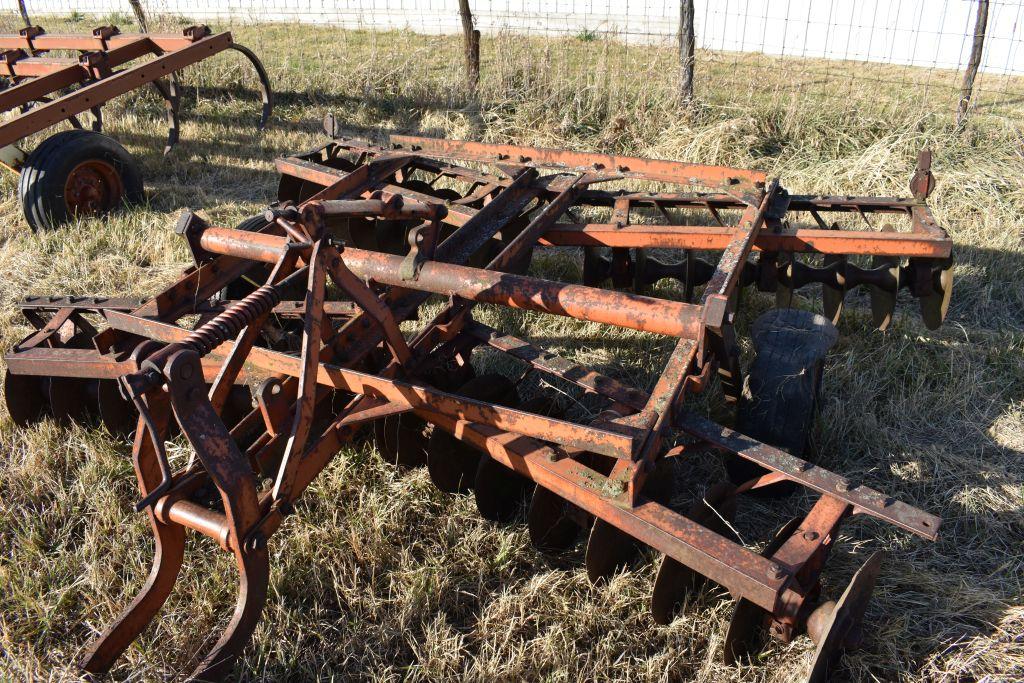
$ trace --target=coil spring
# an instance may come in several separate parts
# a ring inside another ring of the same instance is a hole
[[[181,344],[195,351],[201,356],[205,356],[222,343],[233,338],[245,327],[274,308],[282,299],[275,286],[263,285],[242,299],[233,304],[224,311],[194,331]]]

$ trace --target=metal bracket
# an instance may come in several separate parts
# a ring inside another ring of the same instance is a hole
[[[422,224],[412,229],[408,234],[409,251],[399,268],[400,277],[406,281],[414,281],[418,278],[419,272],[425,262],[433,259],[439,231],[439,221],[433,220]]]
[[[213,260],[214,256],[202,248],[199,243],[199,238],[202,233],[209,225],[206,221],[187,208],[179,218],[174,231],[185,238],[187,242],[194,261],[197,266]]]
[[[923,202],[927,199],[933,190],[935,185],[935,179],[931,171],[932,151],[926,148],[920,151],[918,157],[915,172],[910,182],[909,186],[915,200]]]

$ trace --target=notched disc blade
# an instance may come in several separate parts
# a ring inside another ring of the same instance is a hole
[[[545,488],[538,486],[533,494],[528,513],[528,530],[532,544],[543,553],[554,554],[565,551],[573,545],[579,535],[580,529],[579,525],[565,513],[567,504],[561,497]]]
[[[376,421],[374,425],[374,434],[377,448],[382,459],[404,470],[424,466],[427,462],[427,424],[416,415],[403,414],[390,416]]]
[[[48,386],[48,378],[37,376],[12,374],[8,368],[4,376],[4,393],[6,406],[13,422],[18,426],[23,428],[40,420],[49,413]]]
[[[852,630],[860,629],[865,611],[881,568],[885,553],[880,551],[873,554],[855,574],[841,597],[833,609],[821,632],[810,673],[807,679],[808,683],[824,683],[830,679],[831,670],[841,655],[844,642]]]
[[[594,521],[588,540],[585,557],[585,564],[588,576],[593,584],[612,576],[616,572],[629,566],[637,552],[637,540],[602,519],[598,518]]]
[[[49,400],[53,416],[59,422],[65,424],[73,422],[80,423],[85,423],[89,419],[92,400],[89,394],[88,380],[78,378],[60,377],[51,377],[49,384]]]
[[[507,523],[513,521],[521,515],[529,502],[534,486],[532,481],[518,474],[486,455],[481,455],[474,482],[474,495],[477,507],[481,515],[489,520],[501,523]]]
[[[104,379],[98,381],[97,392],[97,398],[100,418],[103,424],[111,434],[119,436],[129,436],[137,426],[138,415],[131,402],[123,397],[115,380]]]
[[[942,270],[936,275],[932,293],[920,299],[920,308],[923,321],[926,327],[931,330],[939,329],[947,314],[953,286],[953,278],[952,265]]]
[[[840,288],[822,285],[823,315],[830,320],[833,325],[837,325],[842,313],[846,291],[845,284],[845,278],[841,265],[838,274]],[[824,266],[828,267],[835,263],[846,264],[846,255],[829,254],[824,256]]]
[[[794,257],[791,255],[780,253],[778,257],[778,279],[775,291],[776,307],[781,308],[789,308],[792,306],[793,294],[793,290],[791,286],[792,280],[792,270],[791,261]]]
[[[871,305],[873,324],[880,330],[884,331],[890,324],[895,310],[900,277],[899,268],[899,258],[887,256],[874,256],[871,263],[873,269],[888,265],[891,280],[895,283],[891,290],[873,285],[868,285]],[[881,232],[895,232],[895,228],[887,224],[881,227]]]

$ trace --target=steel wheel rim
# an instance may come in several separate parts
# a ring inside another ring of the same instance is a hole
[[[89,159],[80,163],[71,170],[65,182],[64,191],[65,206],[72,215],[98,215],[109,212],[120,203],[125,193],[124,184],[116,168],[109,162],[98,159]]]

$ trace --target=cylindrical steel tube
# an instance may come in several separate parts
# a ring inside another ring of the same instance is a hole
[[[389,285],[463,298],[479,302],[509,306],[676,337],[698,338],[700,330],[700,306],[614,291],[431,261],[424,263],[415,280],[403,280],[400,269],[404,257],[346,247],[342,255],[345,265],[358,277]],[[260,235],[258,244],[253,233],[213,227],[205,229],[200,241],[202,248],[213,253],[225,254],[273,263],[277,261],[286,243],[286,238]]]
[[[167,504],[165,498],[157,504],[157,515],[164,523],[173,522],[194,530],[212,538],[225,550],[230,550],[230,528],[227,523],[226,517],[223,513],[185,499],[176,500]]]
[[[387,201],[380,199],[350,200],[324,200],[319,202],[327,216],[338,215],[374,217],[378,216],[390,219],[413,219],[417,218],[427,220],[434,218],[443,218],[447,213],[447,209],[442,205],[431,205],[413,200],[403,199],[399,196],[398,201]]]
[[[209,227],[203,231],[200,242],[203,248],[211,253],[226,254],[249,260],[275,264],[284,252],[287,242],[287,238],[280,236],[261,233],[214,227]]]

